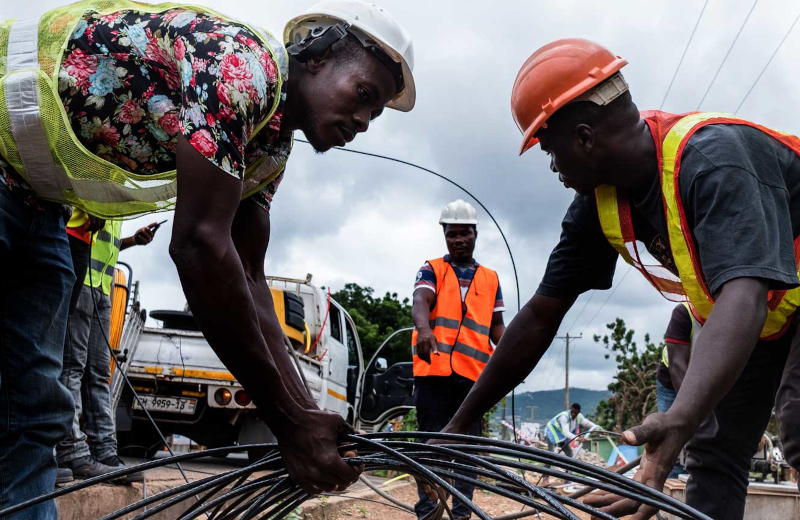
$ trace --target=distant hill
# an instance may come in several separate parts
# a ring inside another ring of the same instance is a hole
[[[516,421],[531,421],[532,406],[536,407],[533,411],[534,422],[544,423],[557,414],[564,410],[564,390],[553,390],[517,393],[515,399]],[[583,414],[593,419],[596,406],[601,400],[609,398],[611,394],[608,390],[594,390],[578,388],[570,388],[570,403],[577,402],[581,404]],[[506,397],[506,420],[511,422],[511,394]],[[496,412],[496,419],[501,419],[503,412],[503,406],[499,405]]]

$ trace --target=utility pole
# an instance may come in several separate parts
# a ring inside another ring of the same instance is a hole
[[[557,339],[565,340],[565,405],[564,409],[568,410],[570,406],[569,397],[569,352],[570,340],[576,340],[582,338],[582,333],[577,336],[570,336],[568,332],[565,336],[561,337],[557,337]]]

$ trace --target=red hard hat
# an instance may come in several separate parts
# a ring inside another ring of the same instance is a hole
[[[529,57],[520,70],[514,82],[511,99],[511,105],[513,117],[524,137],[520,155],[539,142],[534,136],[537,131],[544,126],[548,118],[559,109],[617,73],[628,62],[612,53],[604,47],[589,40],[573,38],[555,41],[538,49]]]

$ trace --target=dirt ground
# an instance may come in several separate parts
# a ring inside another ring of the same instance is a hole
[[[389,505],[379,504],[362,500],[357,500],[339,510],[326,515],[326,520],[350,520],[363,519],[386,520],[406,520],[414,518],[413,514]],[[516,502],[482,490],[476,490],[473,499],[476,504],[491,516],[495,517],[520,511],[522,507]],[[391,495],[401,501],[412,505],[417,499],[416,487],[409,485],[392,490]],[[581,520],[590,520],[589,516],[582,513],[577,513]],[[542,514],[540,520],[553,520],[551,516]],[[384,501],[379,497],[371,495],[370,499]],[[526,518],[537,519],[536,515]]]

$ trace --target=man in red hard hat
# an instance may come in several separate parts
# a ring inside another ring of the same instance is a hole
[[[689,440],[687,503],[713,518],[735,519],[743,517],[750,462],[775,404],[787,461],[800,469],[800,337],[792,320],[800,300],[795,241],[800,233],[800,139],[721,113],[670,114],[658,111],[639,112],[619,70],[627,63],[596,43],[578,39],[556,41],[536,51],[521,68],[512,93],[512,114],[524,135],[522,153],[539,142],[563,184],[577,193],[563,220],[561,239],[553,251],[538,291],[510,324],[499,346],[465,402],[444,431],[458,434],[523,380],[537,364],[552,341],[563,318],[580,294],[591,289],[610,289],[618,256],[635,266],[662,295],[673,301],[690,301],[695,317],[705,325],[693,348],[691,362],[673,406],[665,413],[654,414],[622,435],[628,444],[647,446],[637,479],[660,490],[682,446]],[[606,495],[592,501],[611,514],[642,520],[656,513],[652,507]],[[660,265],[644,265],[638,254],[642,243]]]

